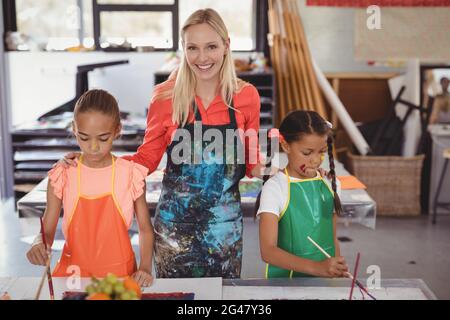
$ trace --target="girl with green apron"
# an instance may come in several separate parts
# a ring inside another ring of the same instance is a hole
[[[278,137],[283,150],[286,154],[289,162],[285,170],[277,174],[269,180],[266,176],[262,192],[257,202],[258,214],[260,218],[260,247],[263,260],[267,263],[265,272],[266,278],[286,278],[312,276],[329,277],[345,277],[348,269],[344,259],[340,255],[339,245],[336,238],[335,225],[336,214],[341,214],[342,211],[337,191],[334,161],[332,152],[333,142],[331,135],[331,124],[312,111],[294,111],[287,115],[281,124]],[[321,175],[318,170],[327,151],[330,163],[331,188]],[[333,258],[327,259],[325,255],[309,241],[308,236],[312,239]]]

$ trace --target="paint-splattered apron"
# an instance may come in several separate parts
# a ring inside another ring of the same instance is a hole
[[[288,202],[285,209],[280,215],[278,225],[278,247],[299,257],[315,261],[321,261],[326,259],[322,252],[317,249],[307,238],[308,235],[323,248],[329,254],[334,257],[335,253],[333,220],[334,204],[334,194],[326,182],[321,178],[305,179],[300,181],[292,182],[286,169],[285,171],[288,181]],[[280,268],[274,265],[266,264],[266,278],[278,278],[309,277],[310,275]]]
[[[202,125],[200,131],[201,118],[197,106],[194,105],[196,125],[186,123],[184,133],[177,129],[175,136],[189,134],[188,147],[191,151],[190,161],[179,164],[171,154],[179,143],[175,138],[167,150],[167,165],[164,177],[161,196],[156,210],[155,223],[155,257],[157,276],[161,278],[219,277],[228,278],[239,278],[241,270],[243,221],[240,201],[239,182],[245,175],[245,162],[238,152],[243,146],[238,136],[227,142],[226,136],[228,131],[234,134],[238,128],[234,109],[229,108],[230,123],[225,125]],[[219,151],[206,148],[211,142],[198,138],[200,132],[202,138],[207,129],[217,139],[216,135],[220,132],[223,144]],[[203,162],[192,162],[195,156]]]

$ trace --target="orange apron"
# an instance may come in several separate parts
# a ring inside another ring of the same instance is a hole
[[[81,191],[81,168],[82,159],[80,156],[80,163],[77,167],[78,187],[78,193],[77,202],[71,215],[68,220],[67,237],[61,257],[53,272],[53,277],[66,277],[72,275],[73,269],[68,272],[67,268],[74,265],[80,267],[81,277],[105,277],[109,272],[121,277],[132,275],[136,270],[136,262],[125,220],[114,196],[114,187],[115,165],[114,156],[112,162],[112,171],[111,192],[96,197],[82,196]]]

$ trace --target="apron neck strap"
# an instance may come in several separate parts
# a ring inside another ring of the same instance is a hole
[[[112,167],[111,182],[111,193],[114,195],[115,176],[115,159],[113,155],[111,154],[112,163]]]
[[[202,121],[202,119],[200,114],[199,109],[195,100],[194,101],[194,113],[195,121]]]
[[[234,104],[233,99],[230,106],[228,106],[229,117],[230,119],[230,124],[232,124],[236,127],[237,127],[237,123],[236,118]],[[199,111],[199,109],[195,100],[194,98],[194,113],[195,121],[202,121],[201,115]]]
[[[78,198],[80,198],[81,194],[81,168],[83,156],[82,154],[79,159],[79,164],[77,166],[77,188]]]
[[[237,123],[235,111],[233,100],[232,99],[230,107],[229,105],[228,107],[230,122],[230,124],[233,124],[237,129]]]
[[[289,174],[287,170],[287,168],[286,166],[285,170],[284,170],[287,177],[288,185],[289,187],[291,180]]]

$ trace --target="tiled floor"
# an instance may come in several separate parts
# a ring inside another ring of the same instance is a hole
[[[450,223],[450,216],[439,217],[438,224],[433,226],[426,217],[412,218],[377,218],[376,230],[353,224],[346,228],[343,224],[338,226],[338,236],[353,239],[349,242],[341,242],[341,250],[349,265],[353,266],[357,251],[361,253],[360,276],[364,279],[364,272],[369,265],[378,265],[381,270],[381,277],[394,279],[415,278],[422,278],[439,299],[450,299]],[[0,209],[0,276],[37,276],[41,274],[43,268],[30,265],[26,259],[25,254],[29,246],[26,242],[39,231],[39,219],[18,219],[11,202]],[[260,260],[258,240],[258,224],[251,219],[246,219],[244,227],[244,248],[242,278],[262,278],[264,273],[264,263]],[[55,251],[53,260],[57,261],[60,251]]]

